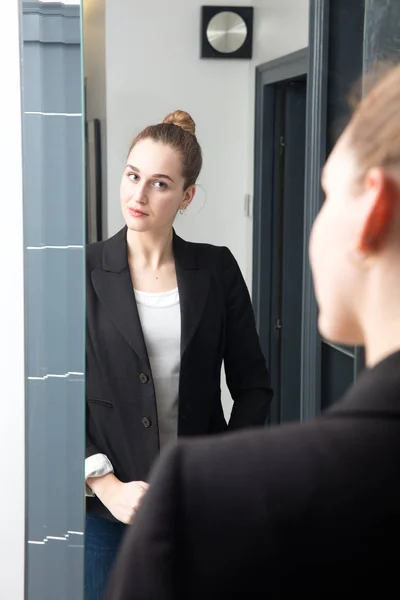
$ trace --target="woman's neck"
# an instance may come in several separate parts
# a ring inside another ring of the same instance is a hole
[[[173,260],[173,233],[172,228],[166,231],[150,232],[138,232],[128,229],[127,234],[128,257],[129,261],[140,267],[147,267],[156,270]]]
[[[366,365],[371,368],[395,352],[400,350],[400,317],[398,316],[396,321],[375,327],[371,327],[366,336]]]
[[[366,362],[368,366],[372,367],[394,352],[400,349],[400,269],[391,264],[374,277],[370,283],[368,307],[363,316],[363,325],[366,354]]]

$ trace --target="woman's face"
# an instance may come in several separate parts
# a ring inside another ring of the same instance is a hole
[[[332,342],[354,345],[363,344],[363,335],[359,320],[365,297],[366,275],[361,260],[357,260],[357,248],[371,205],[368,193],[362,190],[358,192],[355,185],[355,176],[357,172],[357,165],[355,159],[346,142],[346,133],[337,144],[325,166],[322,178],[322,184],[326,198],[313,227],[310,242],[310,258],[316,296],[319,308],[319,329],[322,337]]]
[[[151,231],[161,231],[172,227],[173,222],[179,209],[184,208],[190,203],[194,193],[194,187],[184,190],[181,160],[180,154],[168,146],[148,139],[144,139],[136,144],[129,154],[120,187],[120,195],[122,212],[126,223],[129,229],[140,232]]]

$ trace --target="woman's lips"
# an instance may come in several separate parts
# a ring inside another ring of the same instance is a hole
[[[135,217],[143,217],[148,216],[147,214],[137,209],[132,208],[128,208],[130,214]]]

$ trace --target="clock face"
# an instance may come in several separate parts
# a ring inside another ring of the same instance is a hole
[[[247,36],[247,27],[243,18],[237,13],[229,11],[222,11],[212,17],[208,24],[206,31],[207,40],[212,47],[218,52],[226,54],[238,51],[243,45]]]

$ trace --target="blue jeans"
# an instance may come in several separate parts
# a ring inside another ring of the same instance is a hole
[[[127,526],[121,523],[115,523],[87,513],[86,518],[85,545],[85,600],[103,600],[106,589],[108,578],[123,538]]]

